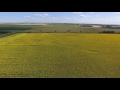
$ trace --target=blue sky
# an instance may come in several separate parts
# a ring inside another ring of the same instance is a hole
[[[0,12],[0,23],[3,22],[34,22],[49,23],[87,23],[102,24],[120,24],[120,12]]]

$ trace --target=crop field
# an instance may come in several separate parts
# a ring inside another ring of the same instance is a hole
[[[78,78],[115,78],[120,77],[120,34],[92,34],[72,33],[22,33],[17,33],[12,35],[4,37],[5,38],[0,38],[0,77],[9,78],[13,77],[14,78],[22,78],[20,77],[27,78]],[[46,28],[51,26],[44,25],[43,28]],[[37,27],[36,30],[38,30]]]
[[[23,24],[9,25],[10,24],[6,25],[2,24],[0,26],[0,33],[7,32],[15,32],[19,33],[18,32],[22,33],[26,32],[33,33],[37,33],[35,32],[40,33],[98,33],[104,31],[114,31],[116,33],[120,33],[120,29],[112,29],[108,28],[96,27],[84,27],[77,24],[69,24],[71,25],[67,24],[40,24],[42,25],[36,24],[30,24],[32,25],[28,24]]]
[[[0,33],[5,32],[25,32],[27,30],[35,29],[37,27],[33,25],[0,25]]]
[[[47,33],[98,33],[104,31],[114,31],[116,33],[120,33],[120,29],[112,29],[108,28],[96,27],[83,27],[79,25],[75,24],[76,25],[72,24],[70,25],[68,24],[50,24],[46,25],[42,25],[37,27],[37,28],[29,30],[30,32],[34,32]]]

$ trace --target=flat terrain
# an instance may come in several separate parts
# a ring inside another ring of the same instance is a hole
[[[48,25],[46,24],[14,24],[17,25]]]
[[[32,25],[0,25],[0,33],[5,32],[23,32],[33,29],[34,29],[38,26]]]
[[[72,25],[66,24],[24,24],[10,25],[9,24],[7,25],[1,24],[0,27],[0,33],[3,32],[29,32],[27,31],[31,32],[44,33],[97,33],[105,31],[114,31],[116,33],[120,33],[120,29],[112,29],[108,28],[96,27],[85,27],[75,24],[70,24]]]
[[[96,27],[85,27],[75,24],[69,24],[71,25],[67,24],[49,24],[47,25],[40,25],[34,29],[29,30],[30,32],[34,32],[47,33],[97,33],[105,31],[114,31],[116,33],[120,33],[120,29],[112,29],[108,28]]]
[[[46,77],[53,78],[93,78],[103,77],[106,78],[113,78],[120,77],[120,35],[118,34],[90,34],[70,33],[20,33],[19,34],[15,34],[1,38],[0,39],[0,77],[12,77],[17,78],[22,77],[26,78],[27,77],[31,77],[35,78],[37,77],[44,78],[42,77],[48,78]]]

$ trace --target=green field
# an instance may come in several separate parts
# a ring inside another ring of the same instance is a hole
[[[0,25],[0,33],[5,32],[24,32],[28,30],[34,29],[39,26],[29,25]]]
[[[29,32],[27,31],[34,33],[32,32],[47,33],[98,33],[104,31],[114,31],[116,33],[120,33],[120,29],[114,29],[106,28],[98,27],[100,28],[92,27],[84,27],[77,24],[69,24],[71,25],[67,24],[49,24],[47,25],[0,25],[0,33],[5,32]]]
[[[34,30],[39,27],[40,29],[41,27],[41,25],[14,25],[4,24],[0,24],[0,38],[2,38],[16,33],[20,33],[29,32],[30,30]]]
[[[0,39],[0,77],[5,77],[10,78],[12,77],[17,78],[22,77],[26,78],[29,77],[38,78],[36,77],[45,78],[100,78],[116,78],[120,77],[120,35],[118,34],[90,34],[70,33],[21,33],[17,33],[19,34],[14,34]],[[47,27],[49,26],[45,26],[43,27]]]

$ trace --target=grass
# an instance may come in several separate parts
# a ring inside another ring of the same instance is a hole
[[[0,38],[2,38],[16,33],[21,33],[28,32],[30,30],[34,29],[41,26],[37,25],[38,26],[30,25],[13,25],[1,24],[0,27]]]
[[[25,32],[26,30],[30,30],[36,28],[38,26],[30,25],[0,25],[0,30],[1,34],[3,32]]]
[[[86,34],[70,33],[64,34],[66,33],[24,33],[20,34],[16,34],[2,38],[0,40],[0,77],[7,77],[11,78],[12,77],[17,78],[22,77],[27,78],[25,77],[30,77],[37,78],[35,77],[46,78],[99,78],[97,77],[104,78],[113,78],[120,77],[120,72],[119,74],[120,68],[120,35],[118,34]]]

